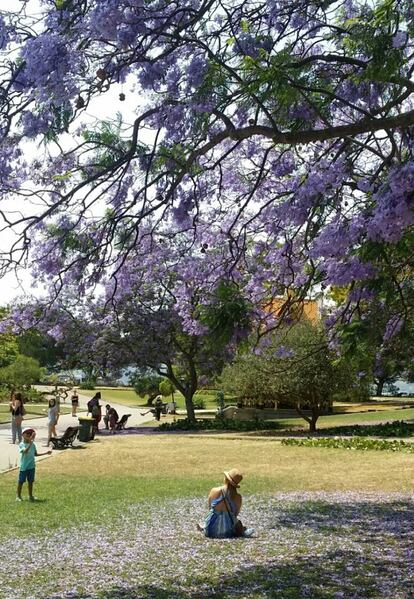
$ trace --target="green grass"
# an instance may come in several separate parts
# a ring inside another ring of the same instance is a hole
[[[320,417],[317,422],[317,430],[322,432],[326,429],[336,428],[345,426],[364,425],[374,425],[383,422],[392,422],[398,420],[410,421],[414,420],[414,409],[409,409],[385,410],[378,412],[355,412],[347,414],[334,414]],[[268,419],[261,421],[260,427],[257,427],[254,421],[240,421],[240,423],[229,421],[229,426],[227,430],[239,430],[241,433],[246,432],[258,431],[258,434],[271,434],[278,435],[284,432],[305,431],[309,431],[309,425],[304,419],[297,417],[290,418]],[[163,416],[160,423],[150,421],[145,425],[155,427],[165,423],[171,424],[174,429],[174,422],[185,420],[187,417],[181,415],[176,417],[170,416]],[[213,428],[207,424],[214,422],[214,414],[210,416],[204,414],[202,418],[198,418],[199,421],[207,421],[205,427],[207,431]],[[222,424],[217,424],[217,430],[224,430]],[[186,430],[188,429],[178,426],[177,429]],[[341,431],[339,430],[334,433],[340,435]],[[374,434],[381,436],[380,432]]]
[[[384,411],[372,412],[358,412],[346,414],[335,414],[320,417],[317,422],[317,429],[329,428],[329,427],[360,424],[366,424],[384,422],[398,420],[410,420],[414,419],[414,407],[407,409],[392,409]],[[308,428],[307,423],[301,418],[287,418],[277,420],[281,425],[287,429],[304,429]]]
[[[142,407],[147,405],[147,396],[143,398],[137,395],[132,388],[121,388],[97,387],[93,390],[80,390],[79,393],[86,396],[91,397],[98,391],[100,391],[102,396],[102,403],[118,403],[122,405],[134,407]],[[195,394],[194,399],[200,398],[204,400],[206,405],[206,409],[216,409],[217,406],[215,393],[199,391]],[[174,396],[178,409],[185,409],[185,400],[181,393],[175,391]],[[165,402],[173,401],[172,400],[171,396],[164,397]],[[226,403],[230,403],[230,399],[228,399]]]
[[[83,523],[103,523],[107,518],[120,517],[125,506],[140,502],[157,502],[165,498],[205,496],[209,489],[221,481],[223,470],[236,466],[244,472],[243,494],[302,490],[321,490],[414,491],[414,481],[411,475],[414,465],[414,455],[381,451],[350,452],[342,449],[325,449],[282,446],[279,442],[266,439],[214,438],[184,435],[158,436],[127,436],[102,438],[79,448],[62,452],[53,458],[40,461],[37,466],[35,494],[44,500],[32,505],[14,503],[17,470],[1,475],[0,493],[1,533],[3,537],[20,536],[44,529],[79,526]],[[20,526],[24,508],[24,529]]]
[[[381,451],[350,452],[346,450],[283,446],[276,440],[187,435],[119,436],[102,438],[38,463],[34,490],[40,501],[15,503],[16,471],[0,476],[0,533],[4,557],[0,563],[1,597],[16,599],[20,597],[86,597],[104,599],[147,597],[185,599],[240,597],[240,588],[245,598],[273,597],[279,599],[306,597],[412,597],[410,549],[412,545],[412,504],[414,455]],[[244,498],[242,520],[257,528],[254,539],[207,540],[195,530],[195,522],[206,515],[206,496],[210,488],[223,482],[223,470],[238,466],[244,473],[241,489]],[[30,564],[23,576],[15,565],[21,563]]]
[[[47,416],[48,404],[44,403],[25,403],[24,408],[25,406],[26,413],[25,418],[43,417]],[[9,408],[9,403],[5,404],[0,404],[0,424],[8,423],[11,422],[11,414]],[[62,402],[60,408],[62,414],[66,414],[71,412],[71,407],[69,407],[69,403],[67,401],[66,405]]]
[[[327,416],[320,417],[318,421],[318,427],[333,426],[339,426],[345,424],[351,424],[375,422],[393,419],[409,419],[414,418],[414,407],[403,411],[396,409],[391,400],[387,402],[371,402],[355,404],[334,403],[334,414]],[[122,405],[140,408],[147,405],[147,397],[139,397],[131,387],[118,388],[102,387],[97,387],[93,390],[80,390],[81,394],[91,397],[99,390],[102,395],[102,403],[118,403]],[[216,391],[212,390],[201,390],[195,394],[194,399],[201,398],[205,401],[206,409],[217,410]],[[302,428],[307,425],[302,418],[279,418],[276,420],[288,428]],[[174,395],[179,410],[185,409],[184,397],[177,391]],[[227,396],[225,402],[229,405],[234,404],[234,398]],[[171,397],[167,396],[164,401],[171,401]],[[338,411],[347,413],[337,413]]]
[[[142,407],[146,405],[146,398],[139,397],[132,388],[119,388],[97,387],[93,390],[87,390],[79,389],[79,394],[89,397],[93,397],[97,391],[100,391],[102,398],[101,403],[103,404],[112,402],[127,406],[136,407]]]

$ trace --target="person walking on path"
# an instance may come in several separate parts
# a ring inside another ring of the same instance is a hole
[[[77,393],[77,389],[75,387],[73,390],[72,398],[71,396],[72,412],[72,416],[75,417],[76,417],[76,413],[79,406],[79,397]]]
[[[209,494],[208,499],[210,510],[203,525],[198,525],[199,530],[203,531],[205,536],[211,538],[219,538],[250,537],[255,530],[246,528],[238,518],[242,504],[242,497],[237,491],[244,476],[236,469],[232,469],[224,474],[224,485],[219,487],[212,488]]]
[[[35,457],[37,456],[50,455],[53,451],[49,450],[43,453],[38,453],[34,442],[36,434],[35,430],[32,428],[25,428],[22,432],[23,441],[19,444],[20,462],[20,467],[18,479],[17,492],[16,501],[23,501],[21,494],[23,485],[27,480],[28,486],[29,501],[35,501],[35,498],[33,494],[33,486],[35,479]]]
[[[157,421],[160,421],[161,414],[163,406],[163,402],[162,397],[161,395],[158,395],[155,400],[155,405],[154,403],[155,411],[155,417]]]
[[[57,437],[56,426],[58,421],[59,413],[59,409],[54,398],[49,399],[48,416],[48,435],[47,446],[49,446],[50,440],[53,437]]]
[[[10,403],[12,440],[11,443],[15,445],[17,437],[19,444],[22,440],[22,425],[24,414],[24,408],[22,394],[18,392],[13,392]]]

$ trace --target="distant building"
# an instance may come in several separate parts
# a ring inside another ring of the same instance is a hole
[[[323,302],[322,296],[320,299],[307,299],[303,300],[299,299],[295,299],[293,295],[289,296],[274,298],[266,307],[268,312],[278,317],[285,317],[291,320],[297,321],[303,318],[307,319],[313,323],[318,323],[321,319],[321,314]]]

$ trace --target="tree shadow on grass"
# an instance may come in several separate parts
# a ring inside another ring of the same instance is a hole
[[[405,538],[414,544],[414,531],[412,523],[414,522],[414,502],[407,500],[400,499],[382,503],[377,503],[370,501],[351,504],[336,502],[332,504],[325,501],[307,501],[303,504],[296,503],[286,507],[282,516],[275,516],[274,521],[268,523],[270,528],[279,529],[281,526],[285,528],[303,526],[310,528],[316,532],[323,532],[327,531],[339,533],[342,529],[345,534],[346,529],[353,528],[357,534],[356,540],[361,541],[361,534],[364,538],[365,543],[381,535],[391,535],[399,539]]]
[[[408,498],[385,501],[374,497],[352,501],[352,495],[341,501],[341,497],[297,501],[277,501],[269,506],[264,498],[259,498],[256,507],[264,514],[256,538],[234,541],[234,545],[218,541],[211,545],[211,553],[216,561],[213,576],[208,563],[198,563],[195,571],[188,565],[183,574],[174,575],[171,570],[163,572],[162,560],[154,564],[154,572],[150,575],[143,573],[143,582],[130,582],[124,574],[124,584],[112,584],[109,577],[106,589],[87,594],[73,592],[61,595],[60,599],[202,599],[225,598],[321,599],[412,599],[414,595],[414,579],[412,573],[414,553],[414,503]],[[226,559],[232,566],[220,568],[220,559]],[[136,564],[135,579],[140,573],[140,563]],[[122,572],[117,572],[117,580],[122,579]],[[190,534],[188,544],[195,543]]]
[[[324,555],[294,556],[286,560],[274,559],[263,565],[241,568],[227,575],[222,575],[218,581],[202,577],[192,579],[189,590],[179,590],[177,581],[160,578],[159,584],[135,584],[119,586],[110,586],[104,591],[94,594],[71,594],[63,596],[67,599],[135,599],[139,598],[158,599],[201,599],[226,598],[245,599],[251,597],[257,599],[263,597],[278,599],[381,599],[386,598],[411,599],[414,595],[414,582],[400,581],[392,564],[385,564],[369,558],[361,560],[361,554],[355,550],[342,551],[328,551]]]

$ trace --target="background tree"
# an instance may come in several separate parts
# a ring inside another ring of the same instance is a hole
[[[241,310],[232,312],[228,306],[229,297],[223,298],[220,293],[213,298],[208,305],[199,303],[197,290],[187,285],[186,292],[187,299],[192,305],[191,333],[189,333],[190,323],[186,324],[177,307],[176,299],[169,290],[165,279],[162,275],[160,280],[134,287],[131,293],[120,294],[119,301],[112,301],[116,316],[113,321],[112,336],[109,341],[113,346],[123,348],[127,362],[141,368],[148,368],[167,378],[174,387],[184,395],[187,415],[190,421],[195,422],[195,416],[193,398],[199,384],[200,376],[211,376],[220,372],[233,350],[231,343],[237,343],[237,339],[244,339],[249,321],[247,305]],[[223,327],[218,336],[215,324],[217,318],[222,321]],[[143,274],[148,278],[148,271],[143,267],[141,271],[134,268],[134,275]]]
[[[174,392],[176,391],[175,387],[172,383],[172,382],[166,379],[163,379],[159,384],[159,390],[161,394],[165,397],[171,394],[171,398],[173,402],[174,400]]]
[[[356,382],[349,379],[336,355],[329,349],[328,340],[323,329],[308,322],[300,322],[274,335],[267,348],[259,354],[248,352],[239,356],[235,362],[225,369],[222,381],[228,390],[243,397],[252,399],[259,403],[269,400],[292,406],[309,425],[309,431],[314,433],[319,416],[331,407],[335,392]]]
[[[13,362],[17,357],[19,353],[19,345],[17,337],[13,333],[9,332],[2,332],[0,335],[0,368],[4,368]],[[0,309],[0,318],[5,318],[7,315],[7,311],[4,309]]]
[[[375,265],[375,274],[368,285],[362,286],[355,282],[347,288],[335,288],[330,291],[330,296],[336,303],[339,309],[330,316],[330,324],[334,323],[333,336],[347,358],[360,365],[359,369],[366,380],[375,384],[375,395],[381,395],[385,385],[393,384],[398,378],[407,378],[413,362],[414,332],[414,296],[412,260],[414,235],[410,229],[395,243],[385,245],[372,242],[365,247],[363,251],[368,252]],[[347,305],[347,315],[344,316],[343,305]]]
[[[34,329],[30,329],[19,335],[17,339],[20,353],[37,360],[42,367],[46,367],[49,369],[55,369],[63,362],[62,346],[59,347],[51,336]]]
[[[0,369],[0,383],[12,390],[29,388],[33,383],[39,381],[41,377],[41,369],[37,360],[23,355],[18,355],[16,359],[10,364]]]
[[[152,403],[159,391],[159,386],[164,382],[161,376],[154,374],[150,374],[144,375],[137,372],[132,375],[130,379],[130,383],[133,387],[136,393],[141,397],[145,397],[145,395],[148,395],[147,404],[152,406]]]

